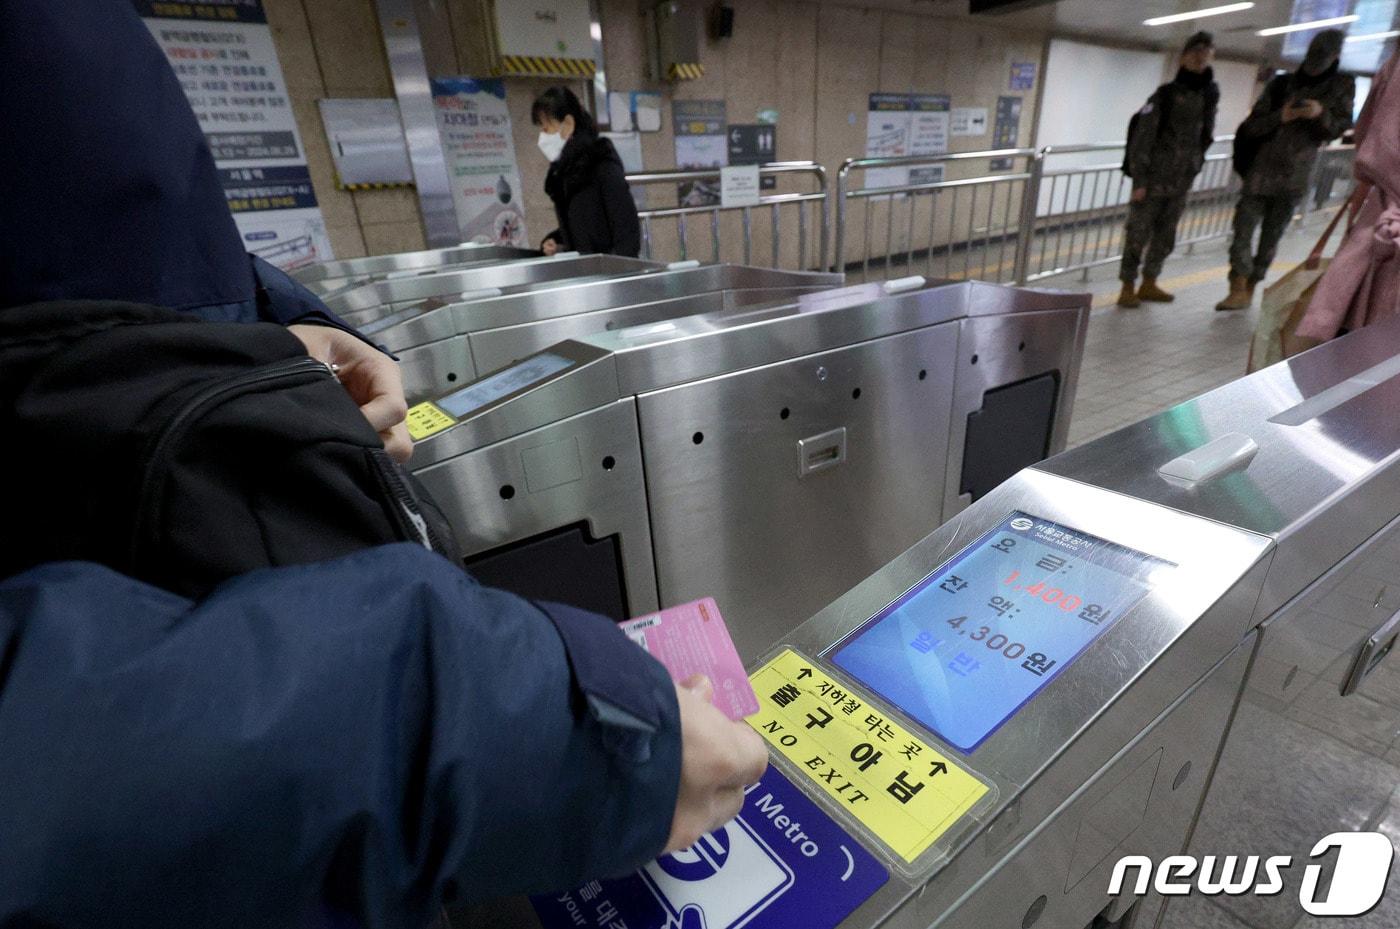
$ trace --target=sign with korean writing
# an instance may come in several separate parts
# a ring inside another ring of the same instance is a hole
[[[1026,91],[1034,88],[1037,65],[1033,62],[1016,62],[1011,65],[1009,89],[1015,91]]]
[[[988,127],[988,112],[986,107],[963,107],[953,109],[951,115],[950,134],[955,137],[968,137],[986,135]]]
[[[205,0],[197,3],[133,0],[134,5],[169,61],[209,143],[237,227],[247,250],[286,270],[334,257],[313,189],[303,147],[261,0]]]
[[[908,154],[913,155],[938,155],[948,153],[951,112],[951,97],[941,94],[917,94],[910,97],[910,118]],[[944,165],[940,163],[908,169],[907,183],[916,184],[941,182],[944,178]]]
[[[464,77],[434,78],[431,82],[438,127],[447,161],[460,236],[466,242],[526,247],[529,241],[522,204],[520,180],[503,80]]]
[[[1139,602],[1173,566],[1168,562],[1041,518],[1015,512],[875,616],[825,657],[963,752],[973,752]]]
[[[811,782],[864,825],[906,862],[913,862],[967,813],[988,792],[988,787],[946,755],[893,720],[863,694],[834,680],[805,657],[785,649],[750,676],[761,710],[747,721],[776,749],[801,769]]]
[[[707,835],[690,848],[662,856],[635,873],[619,879],[593,881],[573,890],[533,896],[532,902],[544,929],[799,929],[832,929],[889,880],[885,867],[773,767],[747,792],[741,813],[723,828]]]
[[[683,170],[702,168],[719,168],[728,164],[726,103],[722,100],[675,100],[672,104],[674,139],[677,166]],[[701,206],[719,204],[720,190],[718,180],[685,181],[679,185],[678,200],[680,206]]]
[[[456,420],[431,401],[424,401],[408,409],[406,424],[411,438],[416,441],[423,439],[442,431],[456,424]]]
[[[754,206],[760,204],[760,184],[759,167],[756,163],[751,165],[727,166],[720,169],[721,177],[721,204],[724,208]]]
[[[1023,98],[1016,96],[999,96],[997,105],[992,144],[994,149],[1005,149],[1017,147]],[[990,166],[991,170],[1006,170],[1012,166],[1012,159],[1008,158],[991,159]]]
[[[910,113],[910,99],[908,94],[877,93],[868,95],[867,132],[865,155],[870,158],[897,158],[909,155]],[[908,167],[869,168],[865,174],[866,187],[900,186],[908,182]]]

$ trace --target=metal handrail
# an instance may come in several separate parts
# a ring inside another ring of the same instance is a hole
[[[740,211],[743,223],[745,264],[751,261],[752,240],[751,235],[752,209],[769,207],[771,216],[773,266],[778,266],[780,251],[780,208],[787,204],[820,203],[819,240],[816,266],[823,269],[827,265],[831,221],[826,168],[815,161],[782,161],[758,165],[760,177],[787,175],[806,175],[815,179],[818,191],[802,194],[791,193],[760,195],[757,206],[725,207],[720,204],[670,207],[638,211],[638,215],[643,227],[645,247],[649,250],[651,238],[651,220],[675,217],[678,221],[680,260],[686,260],[685,217],[697,214],[711,213],[712,253],[717,261],[720,252],[718,220],[721,213]],[[639,172],[626,175],[627,184],[640,186],[720,179],[721,167]],[[799,206],[798,243],[799,263],[806,264],[807,210]]]
[[[917,184],[850,190],[848,186],[852,171],[897,167],[921,167],[983,159],[1024,157],[1034,160],[1039,157],[1039,150],[1034,148],[1009,148],[971,152],[946,153],[924,156],[871,157],[845,159],[838,170],[836,186],[836,228],[834,236],[834,266],[837,271],[844,269],[845,260],[846,220],[849,200],[876,197],[892,197],[901,193],[913,193],[1012,181],[1022,179],[1031,182],[1028,174],[997,175],[992,178],[975,178],[958,181],[940,181]]]
[[[717,260],[720,252],[719,217],[726,212],[742,211],[745,262],[752,260],[751,210],[767,208],[771,211],[773,264],[780,258],[780,206],[797,204],[800,261],[807,267],[808,202],[820,202],[818,267],[844,269],[849,258],[847,228],[853,202],[865,203],[864,267],[882,256],[872,250],[871,212],[880,201],[888,201],[884,262],[889,273],[897,250],[909,262],[926,253],[930,269],[944,243],[935,244],[933,212],[920,239],[928,238],[927,248],[914,242],[914,202],[931,203],[939,218],[948,218],[945,263],[957,249],[970,250],[980,242],[999,244],[1003,254],[1014,243],[1010,278],[1018,284],[1070,270],[1082,270],[1114,260],[1119,238],[1110,224],[1120,221],[1128,202],[1124,179],[1111,177],[1116,167],[1108,162],[1049,168],[1046,160],[1062,156],[1124,150],[1125,141],[1099,141],[1079,144],[956,152],[927,156],[846,158],[837,172],[834,190],[828,189],[826,168],[813,161],[775,162],[759,166],[760,176],[807,175],[816,179],[816,192],[761,195],[757,207],[677,206],[640,211],[646,250],[651,253],[651,220],[676,219],[681,260],[686,258],[686,218],[709,213],[712,251]],[[1189,192],[1189,205],[1177,241],[1184,246],[1229,234],[1227,205],[1236,188],[1229,166],[1231,152],[1218,150],[1204,156],[1204,168]],[[1026,159],[1026,169],[965,178],[873,187],[856,187],[855,172],[887,168],[914,168],[995,159]],[[629,184],[648,185],[719,179],[721,168],[639,172],[626,177]],[[899,251],[894,248],[894,207],[900,198],[908,199],[908,242]],[[1355,149],[1352,145],[1334,144],[1323,148],[1318,167],[1330,156],[1334,165]],[[965,220],[960,212],[958,193],[971,188],[972,202]],[[1334,168],[1316,195],[1320,205],[1338,170]],[[978,206],[979,188],[988,188],[993,199],[984,210]],[[1215,136],[1207,151],[1234,141],[1234,135]],[[1005,205],[1005,216],[992,219],[991,204]],[[1020,185],[1020,209],[1013,209],[1017,187],[1004,191],[1005,185]],[[952,208],[945,217],[942,195],[951,195]],[[1061,241],[1068,240],[1068,256],[1061,262]],[[1041,241],[1033,266],[1033,240]],[[962,219],[967,228],[952,228]]]
[[[1031,243],[1036,234],[1044,178],[1067,178],[1065,196],[1075,189],[1069,175],[1083,176],[1079,188],[1079,210],[1061,213],[1082,225],[1084,215],[1097,222],[1106,208],[1099,203],[1099,176],[1113,167],[1109,164],[1047,168],[1047,159],[1057,156],[1125,150],[1127,141],[1098,141],[1069,145],[1049,145],[1036,148],[995,149],[921,156],[846,158],[837,173],[833,264],[838,270],[846,267],[847,226],[851,201],[866,200],[866,238],[870,237],[870,210],[876,199],[890,198],[888,225],[893,229],[894,197],[963,188],[1023,182],[1020,206],[1014,228],[1007,222],[1002,223],[1000,241],[1015,238],[1012,279],[1023,284],[1030,278],[1044,276],[1050,272],[1031,273]],[[853,172],[885,168],[917,168],[964,161],[1027,158],[1026,170],[957,180],[873,187],[854,187]],[[1206,162],[1217,163],[1231,158],[1229,152],[1205,155]],[[1214,137],[1209,148],[1234,141],[1233,134]],[[976,230],[969,226],[967,240],[960,244],[967,249],[973,246]],[[915,207],[911,198],[909,206],[909,229],[913,231]],[[915,245],[911,237],[904,254],[912,260]],[[1115,195],[1112,182],[1101,192],[1111,200]],[[1059,274],[1059,247],[1057,242],[1053,264]],[[1084,193],[1090,192],[1088,211],[1083,210]],[[1217,232],[1188,241],[1197,241],[1224,233]],[[885,241],[886,252],[893,251],[893,241]],[[928,246],[930,257],[935,244],[931,237]],[[1083,266],[1110,260],[1097,258]],[[1052,184],[1050,197],[1054,202],[1056,187]],[[1089,192],[1089,178],[1093,176],[1093,190]],[[1074,234],[1071,230],[1071,254],[1074,246]],[[870,251],[870,241],[865,242],[865,253]],[[1111,208],[1120,209],[1116,199]],[[891,256],[885,255],[887,269]],[[1097,255],[1099,244],[1096,240],[1094,250]],[[869,253],[864,259],[868,270]]]

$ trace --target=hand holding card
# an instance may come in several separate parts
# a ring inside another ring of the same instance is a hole
[[[711,597],[620,623],[620,628],[666,667],[675,681],[682,681],[696,674],[706,675],[713,685],[712,703],[732,720],[739,720],[758,711],[758,702],[719,610]]]

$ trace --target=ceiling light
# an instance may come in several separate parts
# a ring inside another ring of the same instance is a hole
[[[1200,18],[1248,10],[1255,6],[1255,2],[1237,2],[1195,11],[1155,17],[1144,20],[1143,24],[1151,26],[1163,25]]]
[[[1270,28],[1257,31],[1258,36],[1271,36],[1314,29],[1331,26],[1342,25],[1357,21],[1360,17],[1355,14],[1342,16]]]
[[[1348,36],[1345,41],[1349,43],[1354,42],[1372,41],[1381,40],[1392,38],[1400,35],[1400,30],[1392,30],[1367,34]]]

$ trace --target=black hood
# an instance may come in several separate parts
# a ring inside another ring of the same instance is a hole
[[[1314,36],[1310,43],[1303,61],[1298,70],[1299,76],[1315,80],[1320,80],[1337,71],[1346,35],[1338,29],[1326,29]],[[1309,69],[1315,70],[1324,62],[1331,62],[1330,66],[1315,75],[1308,75]]]
[[[0,307],[48,300],[107,299],[185,308],[253,301],[255,280],[203,132],[166,57],[131,2],[42,3],[0,0],[0,165]],[[57,61],[82,62],[70,73],[61,73]]]

